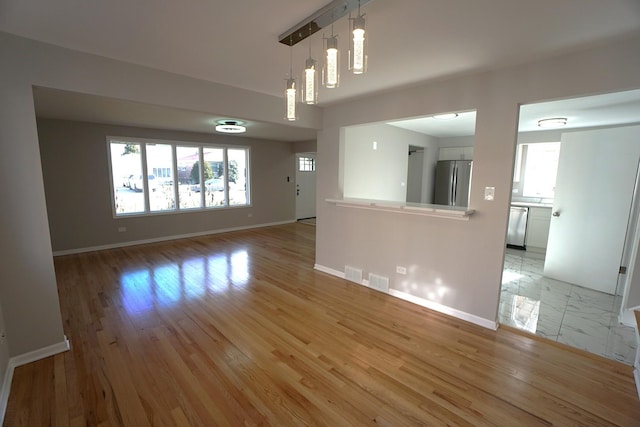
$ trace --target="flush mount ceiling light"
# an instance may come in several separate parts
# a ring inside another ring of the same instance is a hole
[[[451,120],[456,118],[460,115],[457,113],[446,113],[448,114],[443,114],[433,115],[432,118],[439,120]]]
[[[235,120],[222,120],[217,122],[216,128],[215,128],[217,132],[226,133],[242,133],[246,132],[246,127],[242,125],[245,123]]]
[[[557,117],[558,118],[553,118],[543,119],[538,121],[538,126],[544,128],[553,128],[565,126],[567,123],[567,118]]]

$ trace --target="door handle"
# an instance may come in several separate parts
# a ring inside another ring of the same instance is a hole
[[[552,214],[553,217],[559,217],[560,215],[560,211],[554,211]]]

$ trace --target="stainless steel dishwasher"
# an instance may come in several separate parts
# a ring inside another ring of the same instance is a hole
[[[515,206],[511,206],[508,225],[507,238],[507,247],[522,249],[526,249],[525,241],[527,224],[528,207]]]

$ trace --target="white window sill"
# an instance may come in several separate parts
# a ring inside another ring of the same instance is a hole
[[[468,221],[470,217],[476,210],[462,207],[453,207],[441,205],[422,204],[416,203],[398,202],[375,200],[345,198],[347,199],[325,199],[325,201],[342,207],[355,208],[410,214],[438,217]]]

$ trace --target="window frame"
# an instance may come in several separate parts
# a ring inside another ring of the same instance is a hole
[[[113,136],[109,134],[106,138],[112,218],[116,219],[164,215],[171,215],[187,213],[244,208],[252,208],[251,185],[251,147],[246,145],[224,144],[189,141]],[[116,193],[111,147],[112,143],[136,144],[140,145],[140,158],[143,183],[143,196],[144,212],[118,213],[116,209]],[[151,211],[149,193],[147,155],[147,144],[152,145],[162,144],[171,146],[172,156],[172,164],[171,169],[175,202],[175,209]],[[192,147],[198,149],[198,157],[201,189],[200,193],[201,206],[193,208],[180,208],[179,192],[177,147]],[[204,147],[223,150],[225,204],[216,206],[206,206],[204,186],[204,170],[202,166],[204,159]],[[245,150],[245,167],[246,175],[245,190],[246,204],[229,204],[229,195],[228,158],[227,149]]]

